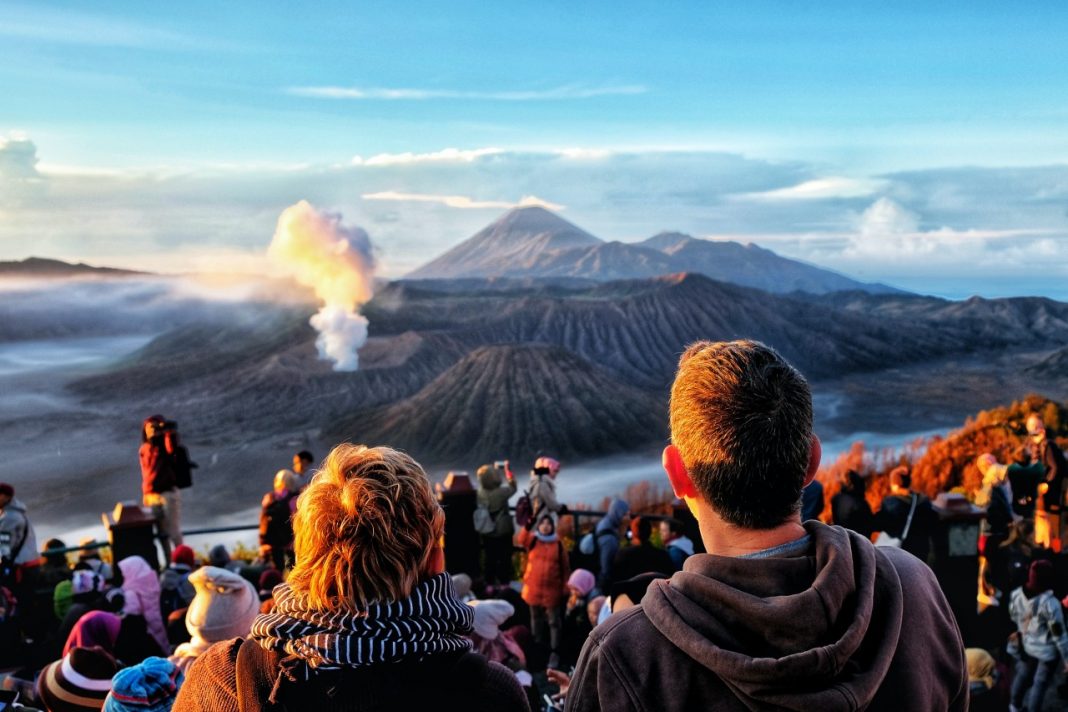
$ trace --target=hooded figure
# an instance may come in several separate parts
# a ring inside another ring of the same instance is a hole
[[[609,506],[608,512],[595,527],[595,535],[599,557],[600,571],[598,579],[598,585],[602,592],[607,590],[608,586],[611,582],[613,561],[620,547],[620,529],[629,511],[629,503],[616,497]]]
[[[160,605],[160,583],[155,572],[144,559],[138,556],[131,556],[120,561],[118,565],[123,577],[124,607],[123,612],[125,616],[137,615],[144,618],[148,632],[164,651],[169,651],[170,646],[162,616]]]

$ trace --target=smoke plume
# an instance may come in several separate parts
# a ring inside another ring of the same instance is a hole
[[[367,341],[368,321],[357,310],[373,297],[373,275],[375,266],[370,239],[363,229],[341,225],[341,215],[321,211],[303,200],[281,212],[274,236],[268,250],[268,257],[291,275],[301,284],[312,288],[324,305],[309,321],[319,333],[317,342],[320,358],[333,360],[336,371],[352,371],[358,368],[357,350]]]

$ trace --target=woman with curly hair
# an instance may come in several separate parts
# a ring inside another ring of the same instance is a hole
[[[178,711],[232,712],[267,709],[340,711],[438,708],[442,703],[471,710],[526,710],[527,702],[512,672],[471,652],[472,609],[456,598],[444,564],[442,541],[444,518],[423,468],[406,454],[385,447],[373,448],[343,444],[334,449],[299,500],[293,520],[296,563],[285,584],[276,587],[274,611],[256,618],[249,637],[215,644],[192,666],[174,708]]]

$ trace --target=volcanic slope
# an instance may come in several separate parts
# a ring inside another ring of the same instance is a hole
[[[327,432],[344,439],[371,444],[388,443],[431,461],[487,461],[506,456],[525,460],[545,451],[567,457],[627,451],[666,438],[666,400],[645,391],[619,382],[609,373],[562,348],[539,344],[514,344],[477,348],[413,396],[393,405],[344,420]]]

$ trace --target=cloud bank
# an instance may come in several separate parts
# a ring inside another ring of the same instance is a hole
[[[955,296],[1039,293],[1068,298],[1068,166],[993,168],[971,167],[846,176],[833,167],[798,161],[771,161],[728,152],[584,148],[506,149],[498,147],[453,147],[434,151],[381,154],[357,161],[306,167],[235,166],[178,171],[141,171],[108,175],[53,171],[38,162],[31,138],[8,139],[3,146],[0,200],[0,259],[19,259],[33,254],[147,269],[186,269],[217,256],[226,264],[256,267],[265,235],[273,234],[279,214],[301,196],[366,227],[377,246],[378,275],[393,277],[402,275],[481,229],[505,210],[521,204],[540,204],[558,211],[566,205],[568,219],[605,240],[638,241],[664,230],[757,243],[788,256],[832,268],[863,280],[885,282],[917,291]]]

